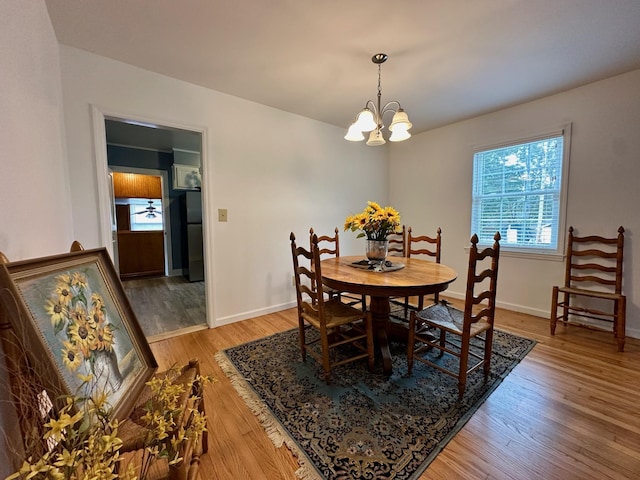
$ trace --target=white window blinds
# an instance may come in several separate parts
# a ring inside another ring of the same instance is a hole
[[[561,132],[520,143],[516,143],[486,150],[477,151],[474,155],[473,178],[472,233],[477,233],[481,244],[491,244],[496,231],[500,232],[502,238],[501,245],[506,248],[555,252],[560,249],[559,240],[564,236],[559,234],[561,211],[563,204],[563,162],[565,150],[565,132]]]

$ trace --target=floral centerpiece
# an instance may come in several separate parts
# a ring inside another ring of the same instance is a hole
[[[386,258],[388,250],[388,235],[401,232],[401,218],[399,212],[390,206],[382,207],[376,202],[368,201],[367,206],[361,213],[347,217],[344,226],[345,230],[360,231],[356,238],[367,237],[366,255],[370,262],[379,262],[383,263]]]
[[[401,233],[401,218],[399,212],[390,206],[382,207],[377,202],[368,201],[367,206],[361,213],[347,217],[345,221],[344,230],[349,230],[354,231],[361,230],[357,237],[358,238],[366,236],[368,240],[375,240],[382,241],[387,240],[388,234]]]

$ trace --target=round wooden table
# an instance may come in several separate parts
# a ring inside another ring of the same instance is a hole
[[[389,343],[390,336],[406,337],[406,328],[397,328],[389,322],[390,306],[390,297],[402,297],[426,295],[444,291],[457,277],[457,272],[448,266],[423,259],[390,256],[386,259],[394,264],[401,263],[405,268],[388,271],[377,271],[354,266],[355,263],[363,260],[363,256],[346,256],[323,260],[320,264],[323,283],[336,290],[371,296],[370,310],[372,314],[376,340],[382,355],[384,371],[390,374],[392,370]]]

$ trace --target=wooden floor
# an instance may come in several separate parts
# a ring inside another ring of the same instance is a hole
[[[612,334],[572,327],[559,326],[555,337],[549,336],[548,320],[502,310],[497,315],[497,328],[536,340],[538,344],[504,381],[422,475],[420,479],[534,479],[538,480],[561,479],[639,479],[640,474],[640,340],[628,339],[625,353],[617,352]],[[219,380],[206,391],[206,407],[209,420],[209,452],[202,457],[201,478],[205,480],[270,479],[295,479],[296,461],[286,447],[275,448],[257,420],[231,386],[213,358],[216,351],[297,326],[294,309],[157,342],[151,346],[161,368],[196,357],[200,359],[202,371],[210,373]]]
[[[207,327],[206,312],[205,287],[204,281],[190,282],[184,277],[180,276],[160,277],[131,279],[123,281],[123,286],[139,323],[149,343],[187,331],[199,330]]]

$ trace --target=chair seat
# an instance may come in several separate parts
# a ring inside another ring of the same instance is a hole
[[[611,300],[616,300],[622,297],[624,295],[613,293],[596,291],[594,290],[582,289],[567,287],[558,287],[558,291],[561,292],[570,294],[586,296],[604,299]]]
[[[334,328],[363,318],[363,311],[341,302],[339,299],[335,298],[324,302],[326,325],[328,329]],[[316,328],[320,328],[320,319],[316,311],[312,309],[310,305],[305,302],[303,317]]]
[[[418,318],[427,324],[458,335],[462,335],[463,329],[464,312],[449,305],[441,303],[435,304],[417,313]],[[489,329],[490,327],[489,323],[484,321],[479,321],[470,325],[470,336],[473,337]]]

